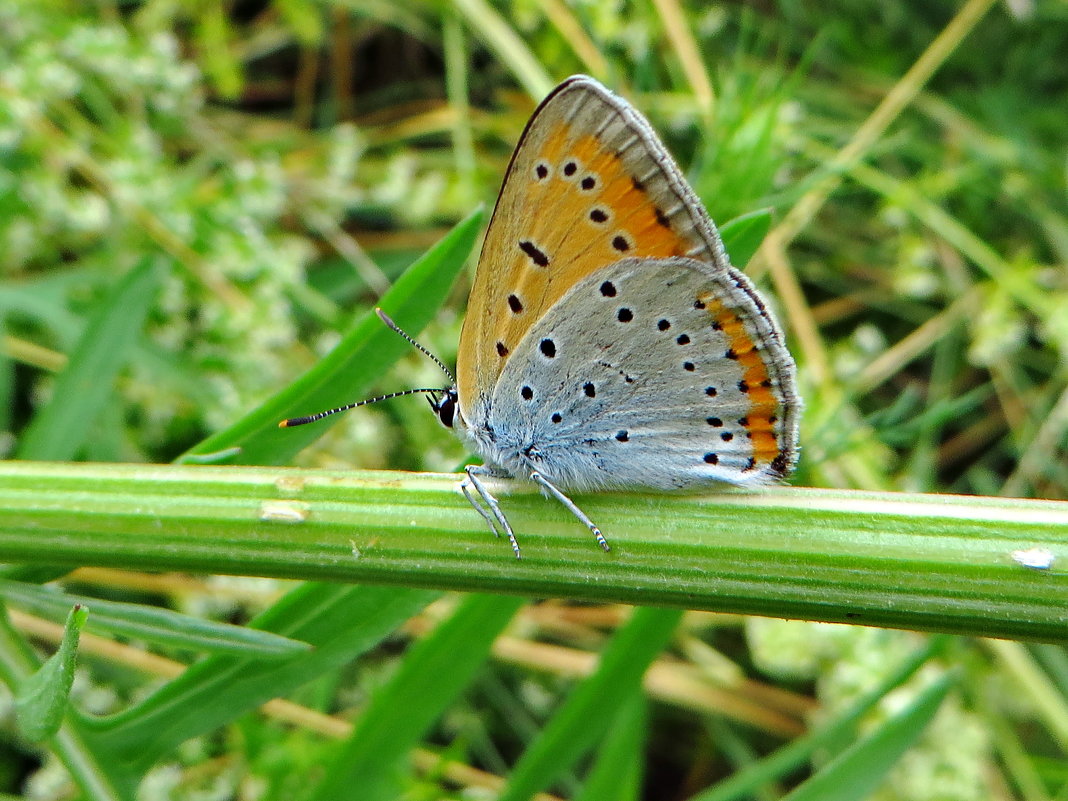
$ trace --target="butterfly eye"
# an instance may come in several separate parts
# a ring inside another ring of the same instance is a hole
[[[453,428],[456,407],[457,397],[455,389],[449,389],[444,392],[440,400],[428,396],[428,400],[433,410],[437,415],[441,423],[447,428]]]

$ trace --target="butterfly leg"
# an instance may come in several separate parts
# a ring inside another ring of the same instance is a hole
[[[589,528],[604,551],[609,552],[610,548],[601,531],[579,507],[566,495],[541,474],[535,471],[530,474],[531,480],[540,485],[551,494],[580,521]]]
[[[478,476],[487,472],[484,467],[477,465],[469,465],[465,469],[468,478],[461,483],[461,489],[471,504],[486,521],[490,528],[496,536],[500,537],[500,532],[494,521],[503,529],[509,540],[516,558],[521,558],[519,545],[512,529],[497,500],[489,491]],[[474,488],[482,500],[492,513],[492,517],[476,500],[469,490],[469,486]]]
[[[474,497],[470,491],[469,487],[471,482],[465,480],[460,483],[461,490],[471,505],[483,518],[494,535],[499,538],[500,534],[497,523],[491,515],[485,511],[481,502]]]

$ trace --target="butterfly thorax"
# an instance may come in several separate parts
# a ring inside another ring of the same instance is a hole
[[[484,398],[478,409],[466,410],[457,401],[456,412],[451,426],[456,434],[468,449],[480,456],[488,467],[505,472],[511,476],[521,476],[537,467],[524,460],[522,451],[526,447],[533,455],[535,451],[533,441],[525,444],[517,442],[513,431],[506,429],[507,436],[501,441],[496,430],[490,421],[489,400]]]
[[[440,399],[430,398],[430,405],[441,423],[447,428],[451,428],[464,445],[483,458],[484,462],[493,469],[506,472],[511,476],[521,475],[524,466],[529,472],[537,467],[523,460],[521,450],[515,447],[509,447],[506,442],[502,448],[498,443],[494,429],[487,421],[487,411],[483,411],[474,424],[468,422],[459,404],[457,389],[453,387],[445,391]],[[534,453],[533,442],[526,447],[530,453]]]
[[[601,486],[602,482],[581,479],[584,472],[589,476],[594,475],[581,469],[568,458],[567,449],[559,446],[552,437],[540,435],[534,420],[517,418],[506,411],[504,416],[495,413],[490,400],[485,398],[467,413],[459,404],[451,427],[466,446],[481,457],[486,465],[496,472],[501,472],[513,477],[527,477],[535,470],[563,488],[586,489]]]

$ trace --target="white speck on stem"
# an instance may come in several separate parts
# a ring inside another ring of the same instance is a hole
[[[262,501],[260,508],[259,519],[266,522],[300,523],[306,521],[310,514],[310,507],[305,503],[280,500]]]
[[[1046,570],[1051,568],[1056,558],[1052,552],[1044,548],[1036,547],[1024,550],[1016,550],[1012,552],[1011,556],[1019,565],[1029,568],[1039,570]]]

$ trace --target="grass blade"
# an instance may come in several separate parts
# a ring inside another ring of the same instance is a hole
[[[540,101],[552,89],[554,82],[532,51],[523,37],[516,32],[505,17],[485,0],[456,0],[454,6],[472,29],[512,72],[530,96]]]
[[[314,645],[313,652],[282,663],[222,656],[211,657],[195,664],[138,705],[118,715],[92,722],[101,748],[141,771],[188,738],[210,731],[273,698],[281,696],[346,663],[371,648],[436,597],[434,592],[383,587],[358,587],[309,583],[296,588],[253,622],[254,626]]]
[[[247,627],[219,623],[178,613],[167,609],[139,604],[115,602],[82,597],[23,583],[0,580],[0,596],[13,606],[52,621],[60,621],[73,605],[91,606],[93,614],[88,623],[88,631],[111,634],[169,647],[209,653],[227,654],[255,659],[287,659],[307,651],[311,646],[269,632]]]
[[[620,628],[602,653],[596,672],[580,683],[520,759],[498,801],[524,801],[547,787],[582,757],[607,730],[622,703],[629,703],[634,695],[641,693],[641,680],[647,667],[669,641],[681,616],[678,610],[637,608],[626,625]]]
[[[78,715],[68,713],[64,722],[48,742],[49,749],[59,758],[81,790],[84,797],[99,801],[133,801],[136,778],[127,766],[112,758],[105,748],[101,748]],[[11,625],[5,612],[0,605],[0,677],[11,688],[19,687],[40,668],[40,663],[27,642]]]
[[[852,746],[788,795],[783,801],[856,801],[867,797],[880,783],[885,775],[901,756],[918,738],[935,714],[954,682],[954,677],[948,674],[941,677],[923,690],[912,703],[880,725],[876,730]]]
[[[719,228],[720,235],[732,264],[741,269],[745,267],[759,248],[770,229],[772,217],[770,209],[761,209],[736,217]]]
[[[16,452],[17,458],[56,461],[73,459],[84,443],[94,421],[110,397],[115,377],[125,364],[127,354],[140,335],[144,320],[157,292],[163,273],[158,259],[146,259],[122,278],[114,289],[95,309],[65,368],[57,377],[52,398],[35,416],[23,435]]]
[[[646,739],[647,713],[645,698],[636,692],[628,701],[622,704],[597,755],[596,760],[579,794],[574,801],[638,801],[641,797],[644,760],[643,747]]]
[[[346,797],[350,788],[359,787],[362,801],[384,801],[398,797],[400,792],[391,782],[411,750],[434,722],[468,685],[489,654],[493,641],[523,603],[522,599],[482,595],[473,595],[466,598],[449,620],[441,624],[406,655],[393,679],[376,694],[358,722],[351,738],[346,742],[326,777],[309,796],[314,801],[330,801]]]
[[[950,638],[938,636],[929,639],[892,670],[882,681],[831,722],[794,740],[763,759],[739,771],[728,779],[694,797],[691,801],[730,801],[751,797],[760,786],[774,782],[810,762],[817,750],[839,748],[855,736],[857,722],[891,691],[905,682],[945,648]]]

